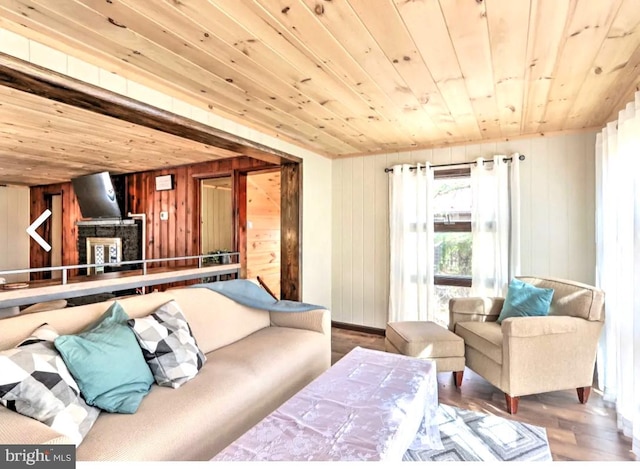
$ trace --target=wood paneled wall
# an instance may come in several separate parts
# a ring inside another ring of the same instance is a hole
[[[146,258],[158,258],[200,255],[199,222],[199,178],[231,174],[234,170],[245,171],[265,168],[265,163],[251,158],[241,157],[191,165],[182,166],[156,171],[132,174],[127,176],[128,206],[131,212],[138,214],[143,213],[147,215],[146,236]],[[62,234],[63,238],[62,261],[64,265],[73,265],[78,263],[76,222],[82,218],[71,183],[31,187],[31,219],[36,219],[48,206],[48,194],[62,194]],[[30,263],[32,268],[49,266],[49,255],[34,241],[30,241]],[[174,189],[167,191],[155,191],[155,176],[172,174],[174,178]],[[49,239],[44,225],[38,231],[44,238]],[[161,211],[167,211],[169,216],[167,220],[160,220]],[[32,278],[42,278],[42,276],[33,274]],[[172,265],[183,265],[183,261]]]
[[[25,187],[18,187],[12,186],[6,187],[0,186],[0,270],[10,270],[25,269],[29,267],[29,237],[25,230],[30,225],[29,214],[29,189]],[[15,274],[11,275],[0,275],[8,282],[23,281],[28,279],[26,274]]]
[[[132,174],[127,177],[129,201],[132,213],[145,213],[147,217],[147,228],[146,232],[147,244],[147,258],[159,258],[179,256],[192,256],[200,254],[199,221],[199,179],[218,176],[229,175],[235,170],[242,171],[265,168],[265,162],[243,157],[184,166],[163,170]],[[172,173],[174,177],[174,189],[169,191],[155,191],[155,177]],[[161,211],[168,211],[168,220],[160,220]]]
[[[248,175],[247,180],[247,277],[252,278],[260,277],[277,297],[280,297],[281,253],[281,236],[280,223],[281,211],[280,188],[280,171]]]
[[[491,143],[333,160],[332,283],[332,319],[336,321],[379,328],[384,328],[387,322],[389,283],[388,177],[383,168],[397,164],[429,161],[434,164],[472,161],[478,158],[517,152],[527,156],[521,167],[521,270],[523,274],[560,277],[593,284],[595,277],[595,178],[594,173],[595,133],[584,133]]]
[[[52,194],[60,194],[62,198],[61,202],[62,208],[61,226],[62,242],[61,257],[62,265],[78,265],[77,232],[76,222],[83,218],[71,182],[59,184],[31,187],[31,220],[35,220],[41,213],[50,208]],[[30,264],[31,268],[47,267],[51,265],[50,254],[31,238],[30,241]],[[37,231],[44,239],[50,242],[51,238],[51,219],[49,218]],[[49,274],[37,273],[31,273],[31,280],[46,278],[44,277]]]

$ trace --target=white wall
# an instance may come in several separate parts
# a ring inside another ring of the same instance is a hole
[[[302,296],[304,301],[319,304],[331,308],[331,214],[331,160],[317,154],[214,114],[203,108],[197,107],[144,86],[109,71],[90,64],[4,29],[0,28],[0,51],[58,72],[183,116],[248,139],[294,155],[303,159],[303,220],[302,224],[303,258],[302,270],[303,284]]]
[[[595,276],[595,180],[594,172],[595,133],[575,134],[472,145],[334,160],[332,182],[333,189],[332,312],[334,321],[385,328],[388,306],[389,244],[388,225],[388,180],[383,168],[399,163],[429,162],[436,164],[471,161],[477,158],[517,152],[527,156],[521,167],[522,200],[521,238],[522,274],[560,277],[593,284]]]
[[[30,223],[30,188],[10,186],[4,187],[0,185],[0,271],[22,269],[29,268],[29,235],[25,232]],[[28,274],[16,274],[12,275],[1,275],[7,282],[24,281],[28,279]]]

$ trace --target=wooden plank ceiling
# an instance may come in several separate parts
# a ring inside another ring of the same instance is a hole
[[[640,84],[640,0],[179,0],[0,0],[0,26],[236,121],[332,157],[409,149],[599,127],[612,119]]]

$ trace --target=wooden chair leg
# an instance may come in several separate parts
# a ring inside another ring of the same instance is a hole
[[[513,397],[505,393],[507,411],[511,414],[516,414],[518,410],[519,398],[520,397]]]
[[[453,372],[455,384],[456,387],[459,388],[461,387],[463,379],[464,370],[460,370],[462,371],[455,371]]]
[[[590,393],[591,387],[579,387],[581,388],[577,388],[577,392],[579,401],[582,404],[586,404],[588,400]]]

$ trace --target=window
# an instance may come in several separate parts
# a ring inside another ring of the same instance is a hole
[[[469,295],[471,285],[472,265],[471,206],[472,202],[470,172],[469,168],[434,171],[434,278],[436,297],[436,302],[438,309],[436,316],[438,321],[447,324],[449,319],[448,304],[450,298]]]

